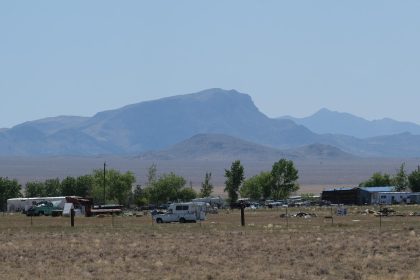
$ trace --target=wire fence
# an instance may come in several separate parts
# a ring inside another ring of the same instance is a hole
[[[92,217],[74,216],[74,229],[100,229],[106,228],[143,230],[141,229],[167,230],[171,228],[193,230],[198,228],[205,229],[237,230],[240,228],[246,230],[279,231],[309,231],[375,229],[385,230],[420,229],[420,204],[410,206],[356,206],[304,207],[245,210],[244,223],[245,227],[241,227],[241,219],[240,210],[220,210],[218,214],[207,214],[206,221],[199,221],[194,224],[190,223],[186,225],[177,223],[167,224],[156,224],[149,212],[125,212],[121,215],[101,215]],[[70,217],[28,216],[18,213],[4,213],[0,218],[0,230],[21,229],[27,228],[60,230],[72,227]]]

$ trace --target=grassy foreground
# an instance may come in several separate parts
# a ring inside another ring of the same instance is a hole
[[[200,224],[152,224],[150,216],[138,217],[92,218],[76,217],[75,228],[71,228],[69,218],[34,217],[31,224],[31,219],[22,215],[0,215],[0,268],[2,279],[420,279],[420,217],[402,216],[382,218],[381,225],[378,217],[362,213],[366,208],[353,207],[347,217],[334,217],[334,221],[325,218],[330,212],[330,208],[289,209],[289,214],[300,211],[316,213],[317,217],[307,219],[294,217],[287,219],[279,217],[285,210],[262,210],[246,212],[246,227],[241,228],[239,211],[227,212],[208,216],[208,220]],[[420,210],[418,207],[397,207],[397,213],[404,214]]]

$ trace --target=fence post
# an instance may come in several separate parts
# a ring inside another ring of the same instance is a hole
[[[71,209],[71,214],[70,212],[71,216],[70,214],[71,218],[71,227],[74,227],[74,221],[75,213],[74,209]]]
[[[245,225],[245,215],[244,210],[245,206],[242,202],[241,205],[241,224],[243,228]]]
[[[331,206],[331,224],[333,225],[334,224],[333,211],[333,206]]]
[[[285,207],[286,211],[286,218],[287,228],[289,228],[288,213],[288,206]]]
[[[380,228],[381,230],[382,224],[382,205],[380,204],[379,212]]]

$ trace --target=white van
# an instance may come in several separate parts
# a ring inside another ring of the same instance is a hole
[[[187,203],[174,203],[169,206],[167,212],[163,214],[157,214],[153,215],[153,220],[157,223],[163,223],[178,222],[182,223],[191,222],[196,222],[201,220],[205,220],[206,216],[205,217],[206,203],[196,202],[191,202]]]

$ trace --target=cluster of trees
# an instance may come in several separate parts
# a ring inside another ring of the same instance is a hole
[[[145,186],[138,185],[133,189],[136,179],[132,172],[122,173],[114,169],[106,170],[95,170],[90,174],[77,177],[67,177],[62,180],[58,178],[41,181],[30,181],[25,185],[25,197],[81,196],[86,197],[92,197],[96,203],[116,203],[124,205],[135,204],[139,206],[151,204],[159,205],[171,201],[189,201],[197,197],[207,197],[212,194],[213,188],[211,181],[212,173],[206,173],[199,193],[190,186],[186,186],[186,179],[173,173],[157,175],[157,168],[154,163],[149,169]],[[244,168],[239,161],[234,161],[229,169],[225,169],[226,185],[225,192],[227,192],[230,202],[236,202],[240,193],[242,197],[249,197],[256,200],[269,198],[280,199],[288,197],[290,193],[297,191],[299,187],[297,183],[298,173],[292,161],[282,159],[273,165],[271,172],[263,172],[245,181]],[[6,178],[0,178],[0,198],[3,203],[9,198],[21,196],[21,187],[16,180],[10,180]]]
[[[135,181],[134,175],[130,172],[122,173],[114,169],[109,169],[104,174],[103,170],[95,170],[90,174],[77,177],[73,177],[69,176],[60,181],[60,179],[48,179],[43,182],[39,181],[31,181],[26,184],[25,196],[30,197],[73,196],[92,197],[94,201],[103,203],[112,202],[120,204],[127,204],[130,198],[132,187]]]
[[[135,181],[135,177],[131,172],[121,173],[116,170],[112,169],[105,172],[101,170],[95,170],[90,174],[77,177],[67,177],[62,180],[57,178],[53,179],[48,179],[44,181],[30,181],[25,184],[24,197],[45,197],[68,196],[73,196],[92,197],[95,202],[102,203],[111,202],[121,204],[127,204],[132,196],[132,186]],[[21,186],[16,180],[12,180],[0,177],[0,197],[2,204],[10,198],[22,197]],[[105,193],[105,201],[104,200],[104,191]]]
[[[134,203],[139,206],[150,204],[161,205],[159,204],[176,201],[189,201],[195,198],[199,195],[192,187],[186,187],[186,180],[181,176],[179,176],[172,172],[170,173],[157,176],[157,169],[155,163],[149,168],[146,185],[143,189],[141,185],[137,185],[134,191],[133,196]],[[212,188],[210,181],[212,175],[207,173],[201,194],[206,195],[211,194]]]
[[[0,177],[0,211],[5,211],[7,206],[7,199],[12,198],[21,197],[21,186],[16,179],[12,179]]]
[[[274,163],[270,172],[263,172],[250,178],[245,180],[243,167],[239,161],[233,162],[230,170],[225,170],[226,183],[225,192],[228,192],[229,202],[236,202],[238,198],[238,191],[242,197],[246,197],[253,200],[268,199],[272,198],[278,200],[287,198],[291,193],[296,192],[299,188],[297,181],[299,177],[298,175],[298,171],[295,167],[293,161],[285,159],[282,159],[275,163]]]
[[[405,169],[405,164],[403,163],[397,171],[395,175],[391,175],[386,173],[376,172],[367,181],[363,182],[358,186],[362,187],[366,187],[387,186],[395,186],[397,191],[406,191],[410,189],[413,192],[420,192],[420,167],[409,174],[408,175]]]
[[[211,173],[206,173],[199,194],[190,186],[186,188],[186,180],[182,177],[172,173],[157,176],[157,169],[154,163],[148,170],[147,182],[145,187],[138,185],[133,189],[136,180],[134,174],[130,172],[122,173],[114,169],[106,170],[95,170],[90,174],[77,177],[68,176],[62,180],[58,178],[41,181],[30,181],[26,183],[24,191],[22,195],[22,187],[17,180],[12,180],[0,177],[0,209],[5,211],[7,199],[25,196],[26,197],[42,197],[73,196],[92,197],[96,203],[117,203],[123,205],[128,205],[135,204],[139,206],[144,205],[153,204],[157,205],[171,201],[189,201],[199,196],[204,197],[210,196],[213,190],[213,186],[211,182]]]

